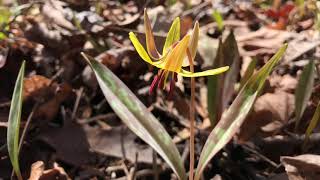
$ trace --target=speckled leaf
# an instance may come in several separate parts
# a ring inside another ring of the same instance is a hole
[[[214,129],[212,131],[209,136],[201,153],[197,169],[196,171],[195,180],[199,180],[202,172],[208,163],[214,155],[218,152],[231,140],[233,136],[242,124],[245,118],[249,112],[254,103],[254,102],[263,86],[265,81],[275,65],[279,62],[285,51],[288,45],[284,45],[255,75],[251,77],[239,93],[227,111],[223,114],[221,119]]]
[[[314,82],[315,70],[315,64],[313,60],[310,60],[308,65],[305,66],[299,79],[296,91],[295,92],[295,114],[296,118],[295,129],[297,132],[300,122],[301,118],[303,114],[308,102],[311,95]]]
[[[8,121],[7,138],[7,145],[10,159],[14,170],[18,178],[18,179],[22,180],[22,178],[19,166],[19,136],[20,122],[23,97],[22,91],[23,93],[23,83],[25,67],[25,62],[23,62],[21,67],[16,81],[14,90],[11,102],[11,104]]]
[[[116,76],[106,67],[92,58],[82,53],[82,54],[88,62],[93,70],[96,76],[101,89],[106,99],[109,103],[112,108],[119,117],[133,132],[147,143],[159,153],[161,157],[165,160],[181,180],[186,180],[186,172],[183,165],[181,157],[177,149],[170,136],[159,122],[147,109],[141,102],[120,79]]]

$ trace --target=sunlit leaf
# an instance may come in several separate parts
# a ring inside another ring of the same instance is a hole
[[[254,72],[257,62],[257,59],[255,58],[253,58],[249,64],[243,76],[240,81],[240,88],[238,89],[242,89],[242,88]]]
[[[177,149],[170,136],[159,122],[147,109],[141,102],[120,79],[113,74],[108,68],[96,61],[92,57],[88,57],[83,52],[82,54],[85,58],[93,70],[96,76],[101,89],[106,99],[109,103],[112,108],[119,117],[133,132],[157,151],[160,155],[169,165],[178,176],[182,180],[186,180],[186,173],[182,161],[181,157]]]
[[[217,24],[219,31],[222,31],[224,27],[224,22],[222,16],[220,12],[216,10],[214,10],[212,14],[213,17]]]
[[[305,146],[308,141],[310,136],[314,129],[317,125],[320,119],[320,102],[319,102],[316,109],[314,114],[311,120],[305,133],[305,138],[304,145],[302,146],[306,147]]]
[[[199,180],[202,172],[208,163],[216,153],[220,151],[232,138],[242,124],[245,118],[253,106],[254,102],[263,86],[268,76],[271,72],[274,66],[279,62],[285,51],[288,45],[284,45],[255,75],[250,78],[233,102],[227,111],[223,114],[221,119],[214,129],[212,131],[209,136],[201,153],[197,169],[196,171],[195,180]]]
[[[168,47],[169,49],[171,45],[172,47],[172,45],[180,40],[180,21],[179,17],[177,17],[172,24],[168,33],[167,36],[163,49],[163,51],[162,55],[166,54],[168,51]]]
[[[22,178],[19,166],[19,135],[21,112],[23,97],[22,98],[23,94],[22,95],[23,89],[23,82],[25,67],[25,62],[23,62],[21,67],[16,81],[11,103],[8,122],[7,137],[7,143],[9,155],[13,168],[19,180],[22,180]]]
[[[315,70],[315,62],[312,60],[310,60],[310,62],[304,68],[299,79],[296,91],[295,92],[295,116],[296,120],[295,127],[295,131],[297,131],[299,127],[300,121],[308,102],[311,95],[314,82]]]

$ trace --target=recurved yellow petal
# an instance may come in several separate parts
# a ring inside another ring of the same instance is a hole
[[[172,24],[168,33],[167,36],[163,49],[162,55],[166,54],[168,51],[168,50],[174,43],[179,41],[180,39],[180,19],[181,18],[177,17]]]
[[[152,31],[151,24],[148,16],[147,11],[148,10],[144,9],[144,25],[146,37],[146,40],[147,50],[150,55],[153,59],[159,59],[160,57],[160,55],[156,47],[153,34]]]
[[[185,77],[198,77],[205,76],[216,75],[224,72],[228,70],[229,68],[229,66],[225,66],[220,68],[208,70],[201,72],[192,73],[192,72],[181,69],[181,70],[178,74]]]
[[[196,23],[195,23],[193,31],[191,36],[191,40],[190,40],[188,48],[189,48],[192,59],[194,59],[196,55],[197,49],[199,38],[199,24],[197,20]]]
[[[169,52],[167,57],[164,60],[158,67],[164,69],[175,72],[180,72],[180,68],[181,70],[183,60],[186,55],[186,49],[187,49],[190,38],[190,35],[186,35],[174,48],[173,50]]]
[[[129,37],[135,48],[142,59],[150,64],[154,65],[152,64],[154,64],[150,58],[148,54],[137,38],[133,32],[130,32],[129,35]]]
[[[193,61],[195,57],[196,56],[198,43],[199,39],[199,24],[197,20],[196,22],[193,29],[191,36],[191,41],[190,39],[188,47]],[[187,58],[185,58],[182,64],[182,67],[186,67],[190,65],[189,59]]]

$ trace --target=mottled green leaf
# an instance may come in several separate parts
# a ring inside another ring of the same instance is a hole
[[[216,22],[218,27],[219,31],[222,31],[224,27],[224,22],[222,16],[220,12],[216,10],[214,10],[212,14],[212,16]]]
[[[223,114],[221,119],[214,129],[212,131],[209,136],[201,153],[197,169],[196,171],[195,180],[199,180],[202,172],[206,166],[213,156],[223,148],[231,139],[238,129],[239,129],[254,103],[268,76],[271,72],[274,66],[279,62],[285,51],[288,45],[284,45],[255,75],[251,77],[239,93],[227,111]]]
[[[220,41],[217,55],[214,61],[213,67],[215,68],[223,66],[228,66],[231,68],[227,72],[221,75],[217,76],[208,77],[208,109],[210,121],[213,127],[219,120],[224,109],[228,106],[234,92],[234,86],[237,81],[237,79],[240,69],[240,57],[237,44],[233,32],[231,32],[222,44]]]
[[[182,180],[186,180],[186,174],[181,157],[177,149],[170,136],[159,122],[147,109],[122,81],[115,75],[106,67],[100,63],[82,53],[85,58],[93,70],[96,76],[101,89],[106,99],[109,103],[112,108],[119,117],[133,132],[157,151],[160,155],[169,165],[178,176]]]
[[[177,17],[172,24],[168,33],[166,39],[163,49],[163,51],[162,55],[166,54],[168,51],[168,50],[172,45],[180,40],[180,21],[179,17]]]
[[[310,136],[314,129],[317,125],[319,121],[320,117],[320,102],[319,102],[315,111],[315,112],[305,133],[305,138],[304,145],[302,146],[306,147],[305,146],[308,141]]]
[[[16,81],[11,103],[8,122],[7,137],[7,143],[9,155],[13,168],[19,180],[22,180],[22,178],[19,166],[19,136],[20,122],[21,114],[23,90],[23,83],[25,67],[25,62],[23,62],[21,67]]]
[[[257,59],[255,58],[253,58],[249,64],[243,76],[240,81],[240,88],[238,89],[242,89],[242,88],[248,80],[252,75],[253,74],[257,63]]]
[[[295,92],[295,119],[296,117],[295,129],[297,132],[300,122],[301,118],[303,114],[308,102],[311,95],[314,82],[315,70],[315,62],[312,60],[310,60],[310,62],[304,68],[299,79],[296,91]]]

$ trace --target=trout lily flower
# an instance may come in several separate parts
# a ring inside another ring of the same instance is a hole
[[[138,53],[143,60],[152,65],[160,69],[157,74],[154,78],[149,91],[151,93],[156,85],[158,85],[158,88],[164,88],[169,77],[170,81],[170,92],[174,87],[175,83],[177,80],[177,74],[178,74],[184,77],[197,77],[213,75],[219,74],[226,71],[230,68],[227,66],[215,69],[208,70],[201,72],[191,72],[186,70],[182,68],[190,65],[195,57],[197,51],[197,47],[199,36],[199,23],[197,22],[195,23],[194,28],[192,32],[186,35],[180,40],[180,21],[179,16],[174,20],[167,35],[162,54],[160,54],[156,47],[153,34],[151,28],[151,24],[148,17],[146,10],[144,12],[144,27],[146,36],[146,40],[147,52],[143,47],[133,32],[129,32],[129,37],[135,48]]]

